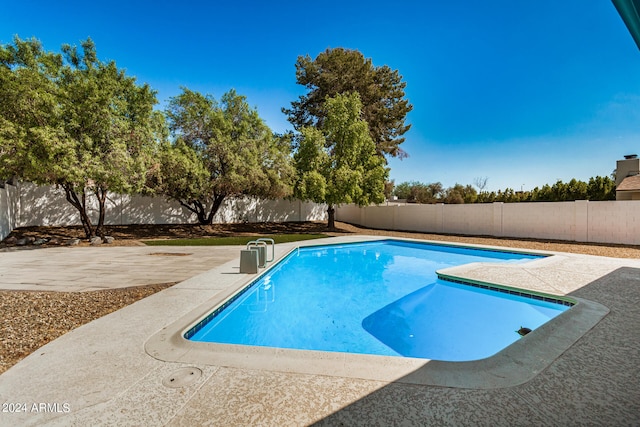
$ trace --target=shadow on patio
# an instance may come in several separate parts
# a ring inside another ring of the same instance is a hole
[[[386,386],[351,404],[320,421],[315,425],[458,425],[462,424],[473,425],[634,425],[640,423],[640,351],[638,344],[640,333],[640,269],[624,267],[618,269],[569,295],[597,302],[609,308],[611,312],[542,372],[529,381],[517,386],[484,390],[414,385],[403,383],[402,379]],[[428,364],[419,370],[430,369]]]

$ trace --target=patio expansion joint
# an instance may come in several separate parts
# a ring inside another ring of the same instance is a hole
[[[567,293],[561,289],[557,287],[551,282],[542,278],[540,275],[535,273],[540,267],[532,269],[528,269],[525,267],[521,270],[545,285],[547,287],[553,290],[557,295],[564,295]]]
[[[188,407],[193,399],[197,397],[201,389],[211,380],[214,375],[220,368],[219,366],[215,368],[207,378],[203,380],[199,386],[195,388],[190,397],[186,399],[180,407],[176,409],[173,415],[169,417],[165,425],[169,425],[181,414],[184,409]],[[204,369],[196,364],[190,364],[190,366],[196,367],[204,372]]]
[[[140,425],[155,425],[160,416],[161,422],[157,425],[168,425],[201,390],[215,374],[220,367],[204,367],[188,363],[157,363],[155,359],[150,367],[123,389],[108,397],[93,401],[73,410],[68,419],[58,417],[47,421],[57,425],[78,425],[103,424],[114,425],[119,424],[127,417],[126,413],[121,413],[118,408],[129,408],[129,402],[149,399],[153,401],[154,397],[160,396],[160,401],[175,394],[183,403],[175,406],[164,404],[156,405],[157,413],[141,415],[138,420]],[[187,384],[181,387],[174,388],[166,387],[163,383],[163,379],[181,369],[193,367],[198,368],[203,374],[195,384]],[[65,421],[59,424],[61,420]]]

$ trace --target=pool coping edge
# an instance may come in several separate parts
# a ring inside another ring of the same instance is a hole
[[[495,355],[482,360],[466,362],[446,362],[414,358],[314,351],[251,346],[194,342],[184,338],[184,333],[205,316],[239,290],[268,273],[271,266],[260,273],[234,281],[234,285],[223,290],[153,335],[144,345],[145,350],[150,356],[163,361],[221,366],[236,368],[267,370],[294,373],[364,379],[388,382],[395,381],[403,383],[477,389],[488,389],[514,386],[529,381],[548,366],[610,312],[608,308],[598,303],[574,297],[553,297],[577,302],[573,307]],[[294,245],[277,256],[277,262],[302,246],[325,246],[315,240]],[[368,236],[358,236],[353,242],[387,240]],[[399,238],[394,240],[430,243],[426,241]],[[483,248],[478,245],[463,245],[472,248]],[[214,275],[217,269],[209,271]],[[461,281],[470,280],[456,277]],[[531,254],[531,250],[521,252]]]

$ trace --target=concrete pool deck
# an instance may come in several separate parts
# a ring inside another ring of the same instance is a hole
[[[80,292],[183,281],[197,274],[238,257],[238,246],[218,246],[212,251],[210,247],[132,246],[110,247],[105,245],[97,247],[58,247],[42,249],[6,250],[0,252],[0,290],[24,290]]]
[[[559,253],[531,264],[492,266],[472,264],[446,270],[450,275],[589,300],[607,307],[610,313],[524,383],[505,387],[450,387],[410,384],[405,375],[383,381],[339,374],[340,366],[329,372],[305,373],[276,369],[268,359],[241,368],[223,360],[218,363],[166,362],[167,354],[150,356],[150,345],[179,319],[187,320],[254,276],[238,274],[238,247],[231,262],[221,257],[216,267],[75,330],[41,348],[3,374],[0,383],[0,425],[306,425],[316,423],[323,425],[632,425],[640,423],[640,271],[640,260],[620,259]],[[353,241],[372,237],[351,236],[277,245],[277,257],[298,245]],[[182,347],[167,344],[166,349],[175,351],[175,360],[181,360]],[[419,375],[430,370],[428,361],[408,375]],[[332,365],[313,358],[301,360],[301,364]],[[464,370],[452,371],[451,376],[465,376]],[[188,257],[182,257],[183,267],[188,268]],[[25,263],[30,253],[46,251],[24,251]],[[219,248],[205,248],[213,255]],[[512,369],[531,369],[525,364]],[[117,263],[110,267],[123,273]],[[170,252],[157,248],[151,248],[155,252]],[[116,251],[135,248],[108,248]]]

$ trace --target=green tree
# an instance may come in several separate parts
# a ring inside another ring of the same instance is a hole
[[[443,198],[443,202],[447,204],[463,204],[464,200],[463,196],[460,190],[461,190],[462,186],[460,184],[456,184],[456,186],[447,188]]]
[[[440,182],[425,184],[417,182],[414,182],[411,187],[411,195],[409,200],[416,203],[431,204],[440,202],[443,196],[444,192],[444,188]]]
[[[196,215],[200,224],[211,224],[215,215],[226,198],[244,195],[260,197],[285,197],[291,193],[290,181],[293,174],[290,158],[291,143],[288,137],[275,135],[262,120],[255,109],[250,108],[244,97],[231,90],[223,95],[219,103],[213,97],[183,88],[183,93],[171,99],[166,113],[169,129],[174,138],[172,143],[163,143],[152,184],[157,192],[177,201]]]
[[[460,184],[456,183],[453,187],[448,188],[444,193],[443,199],[444,203],[454,204],[471,203],[475,203],[478,197],[478,193],[473,186],[469,185],[464,186]]]
[[[200,208],[198,218],[199,223],[206,224],[206,208],[200,200],[207,200],[206,196],[212,192],[212,183],[204,162],[196,150],[187,145],[182,139],[177,139],[174,143],[166,142],[160,145],[156,158],[157,162],[149,178],[149,186],[153,192],[163,195],[170,199],[177,200],[193,212],[196,206]]]
[[[436,199],[433,194],[429,185],[420,182],[416,182],[411,184],[410,195],[407,201],[411,203],[419,203],[423,204],[430,203],[435,203]]]
[[[297,131],[310,125],[322,130],[326,116],[325,99],[343,93],[358,92],[362,105],[362,118],[368,123],[370,136],[375,143],[378,155],[407,156],[399,147],[404,140],[403,136],[409,129],[411,125],[405,125],[406,114],[413,108],[405,98],[404,89],[406,85],[397,71],[385,66],[377,67],[359,51],[340,48],[336,48],[320,53],[313,61],[309,55],[297,57],[296,72],[297,83],[306,87],[310,91],[293,102],[290,109],[283,108],[283,112],[289,116],[289,120]]]
[[[476,203],[492,203],[496,201],[496,193],[492,191],[490,192],[486,191],[483,191],[479,193],[478,192],[478,196],[476,200]]]
[[[473,186],[469,185],[467,185],[462,188],[462,194],[464,202],[465,203],[475,203],[478,197],[478,193]]]
[[[589,179],[587,186],[587,192],[589,200],[595,201],[616,200],[615,182],[614,180],[608,176],[600,177],[602,176],[597,176]]]
[[[64,189],[67,201],[78,210],[86,236],[102,235],[108,192],[131,193],[140,191],[144,185],[152,147],[154,143],[152,128],[153,106],[156,102],[155,94],[148,85],[137,86],[135,78],[127,76],[113,61],[106,63],[98,60],[94,43],[89,39],[81,43],[81,49],[67,45],[62,46],[63,55],[46,52],[36,39],[23,41],[16,37],[13,44],[0,47],[0,89],[3,101],[0,105],[0,175],[16,177],[39,184],[54,184]],[[98,220],[95,228],[87,210],[89,197],[96,197],[98,205]]]
[[[567,196],[565,200],[571,201],[572,200],[588,200],[588,185],[583,181],[572,178],[567,185]]]
[[[408,203],[421,203],[425,204],[430,203],[435,203],[439,202],[443,195],[444,190],[442,184],[439,182],[426,184],[416,181],[412,181],[410,182],[404,182],[398,185],[395,190],[395,195],[401,199],[406,199]]]
[[[398,197],[398,199],[403,199],[407,200],[410,198],[411,194],[411,183],[407,182],[402,182],[394,187],[394,195]]]
[[[393,179],[389,181],[385,182],[384,191],[384,195],[386,200],[390,200],[394,192],[395,183]]]
[[[566,183],[561,180],[557,180],[553,185],[546,184],[541,187],[535,187],[532,191],[516,192],[509,188],[497,193],[490,193],[482,192],[478,194],[477,202],[490,202],[494,201],[507,202],[524,202],[547,201],[554,202],[584,200],[615,200],[615,182],[608,176],[602,177],[599,176],[590,178],[588,183],[577,179],[572,179]]]
[[[496,193],[495,201],[500,202],[510,203],[521,202],[521,194],[513,189],[511,188],[506,188],[504,191],[498,190],[497,195]]]
[[[533,201],[554,201],[554,193],[551,187],[547,183],[540,188],[535,187],[532,193],[530,200]]]
[[[35,145],[46,144],[45,140],[49,140],[48,135],[55,135],[58,130],[58,89],[55,81],[59,76],[62,65],[62,56],[44,51],[40,42],[36,39],[24,40],[15,37],[13,45],[0,45],[0,176],[4,179],[14,176],[21,178],[28,174],[36,172],[40,165],[36,165],[37,159],[30,160],[32,153],[29,147]]]
[[[328,205],[328,228],[335,229],[335,206],[344,203],[355,203],[361,206],[384,202],[384,189],[389,170],[384,165],[384,159],[377,155],[374,143],[370,136],[367,123],[360,118],[362,105],[358,93],[353,93],[348,95],[337,95],[332,98],[327,98],[324,105],[324,119],[321,130],[311,126],[301,127],[298,146],[294,156],[294,163],[297,173],[294,185],[294,196],[303,200],[310,200]]]

